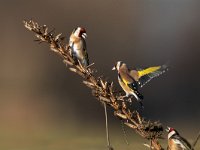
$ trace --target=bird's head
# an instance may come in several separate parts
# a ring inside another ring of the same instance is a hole
[[[76,27],[78,28],[75,28],[73,32],[74,36],[78,37],[82,37],[82,38],[86,39],[87,36],[85,28],[80,27]]]
[[[116,70],[119,71],[119,68],[122,66],[123,62],[122,61],[118,61],[112,69],[112,70]]]
[[[168,126],[166,130],[168,133],[168,139],[174,135],[179,135],[179,133],[173,128],[169,127]]]

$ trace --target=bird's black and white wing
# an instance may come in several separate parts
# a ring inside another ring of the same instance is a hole
[[[177,135],[174,135],[173,137],[173,141],[184,150],[194,150],[190,148],[192,148],[192,147],[190,143],[184,138]]]
[[[142,87],[152,79],[159,76],[164,73],[168,70],[168,66],[167,65],[163,65],[161,66],[156,67],[152,67],[142,70],[143,69],[139,69],[137,70],[139,75],[138,84],[141,88]]]

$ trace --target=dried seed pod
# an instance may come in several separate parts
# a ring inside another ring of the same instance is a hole
[[[56,35],[54,39],[56,41],[59,39],[62,34],[61,32],[60,34]]]
[[[76,72],[77,72],[77,69],[73,68],[68,68],[71,70],[69,71]]]
[[[64,63],[71,66],[74,64],[69,61],[65,59],[66,60],[63,60]]]
[[[90,88],[94,88],[94,84],[90,82],[86,81],[83,81],[84,84]]]
[[[109,99],[105,97],[99,96],[99,99],[102,101],[106,102],[110,102],[110,99]]]
[[[114,114],[118,117],[123,119],[127,119],[127,116],[118,111],[114,111],[116,112]]]
[[[45,25],[43,25],[43,34],[46,36],[48,33],[48,27]]]
[[[137,129],[137,126],[134,125],[130,123],[127,122],[123,123],[131,128],[136,129]]]

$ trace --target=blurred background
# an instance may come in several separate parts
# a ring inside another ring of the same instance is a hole
[[[83,85],[80,77],[69,71],[63,63],[61,58],[50,50],[47,44],[39,44],[33,41],[35,38],[33,34],[24,28],[22,21],[25,19],[34,19],[41,25],[45,24],[50,28],[55,28],[58,33],[62,32],[68,38],[74,28],[78,26],[86,27],[88,36],[87,40],[87,44],[90,61],[94,62],[99,74],[106,76],[108,80],[115,82],[115,88],[120,89],[117,80],[117,73],[110,71],[116,61],[121,60],[127,63],[130,68],[139,67],[145,67],[163,64],[170,61],[170,70],[166,73],[158,78],[154,79],[141,90],[145,98],[144,101],[145,108],[143,114],[147,119],[156,120],[160,120],[164,126],[170,126],[176,128],[181,134],[192,142],[200,129],[200,101],[199,97],[200,71],[200,1],[196,0],[116,0],[99,1],[95,0],[65,0],[49,1],[45,0],[41,1],[37,0],[32,1],[20,0],[16,1],[6,0],[0,0],[0,15],[1,19],[0,28],[0,53],[0,148],[4,150],[63,150],[82,149],[80,150],[106,149],[104,110],[101,104],[91,95],[91,91]],[[123,138],[123,134],[119,120],[113,116],[113,111],[109,108],[109,117],[111,140],[112,145],[117,149],[134,149],[137,145],[137,149],[145,149],[142,143],[147,142],[130,129],[127,129],[127,134],[130,145],[126,145]],[[162,141],[166,146],[166,140]],[[200,148],[200,142],[196,148]]]

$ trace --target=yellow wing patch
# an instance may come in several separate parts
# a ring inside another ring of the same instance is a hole
[[[128,85],[128,82],[124,79],[121,80],[126,84],[124,85]]]
[[[146,69],[139,71],[138,70],[139,78],[143,76],[156,71],[160,69],[161,67],[162,66],[158,66],[154,67],[150,67]]]

